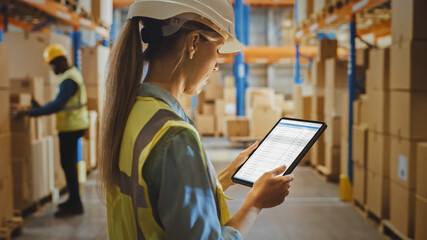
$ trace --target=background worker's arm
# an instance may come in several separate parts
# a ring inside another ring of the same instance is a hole
[[[60,86],[60,90],[58,94],[55,99],[51,102],[47,103],[46,105],[29,109],[28,112],[29,116],[37,117],[38,116],[47,115],[55,113],[61,111],[65,106],[68,100],[77,92],[78,88],[78,86],[76,82],[71,79],[65,79]]]

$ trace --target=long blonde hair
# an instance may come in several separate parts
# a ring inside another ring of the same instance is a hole
[[[208,40],[223,38],[222,36],[210,28],[200,23],[191,21],[186,22],[178,32],[171,36],[156,40],[148,44],[147,48],[143,53],[142,42],[140,32],[140,23],[145,27],[150,26],[156,28],[166,24],[168,20],[163,21],[147,18],[133,18],[126,23],[110,55],[108,64],[109,70],[107,77],[106,86],[105,103],[101,118],[101,124],[99,137],[100,143],[98,150],[98,155],[100,170],[101,187],[104,193],[111,188],[118,178],[119,174],[119,156],[122,138],[128,117],[137,97],[138,90],[142,81],[144,65],[154,58],[168,56],[174,54],[176,59],[177,65],[181,62],[185,49],[180,48],[178,38],[185,36],[192,31],[198,31]]]

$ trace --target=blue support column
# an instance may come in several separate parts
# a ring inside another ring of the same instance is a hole
[[[81,38],[81,33],[79,30],[75,29],[73,33],[73,50],[74,64],[79,71],[81,71],[81,42],[82,36]]]
[[[0,27],[0,43],[4,42],[3,41],[3,30],[1,26]]]
[[[349,28],[350,34],[350,53],[348,65],[348,79],[349,101],[349,121],[348,138],[349,136],[348,143],[348,174],[350,182],[353,183],[353,173],[352,150],[353,120],[353,101],[355,100],[356,90],[356,49],[355,45],[356,33],[356,25],[355,16],[352,16]]]
[[[244,57],[243,53],[238,53],[234,58],[233,72],[235,77],[236,92],[237,116],[245,116],[245,93],[247,74],[247,68],[244,63]],[[234,5],[235,17],[236,35],[238,40],[245,43],[245,11],[245,7],[242,0],[236,0]]]
[[[300,85],[304,82],[301,81],[300,70],[300,59],[299,48],[299,44],[297,43],[295,47],[296,49],[295,57],[294,70],[294,84],[299,85]]]

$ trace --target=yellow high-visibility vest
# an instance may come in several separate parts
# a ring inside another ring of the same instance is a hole
[[[177,127],[189,129],[197,136],[198,143],[204,165],[207,172],[206,158],[198,132],[192,125],[181,119],[173,109],[166,103],[157,99],[149,97],[138,97],[134,105],[128,118],[122,139],[119,160],[119,165],[120,173],[117,182],[112,189],[107,189],[107,210],[109,237],[113,240],[120,239],[165,239],[166,235],[164,229],[158,224],[154,218],[147,185],[142,175],[142,170],[145,163],[152,150],[165,133],[172,127]],[[224,193],[219,182],[217,180],[216,194],[216,201],[218,205],[219,213],[219,219],[222,226],[230,220],[231,216],[226,202]]]
[[[67,79],[71,79],[78,85],[78,89],[76,93],[68,100],[64,108],[56,114],[56,127],[59,132],[63,132],[76,131],[86,129],[89,127],[89,118],[87,106],[87,95],[85,86],[83,82],[83,78],[81,74],[76,67],[72,67],[63,73],[60,80],[58,84],[58,89],[61,84]]]

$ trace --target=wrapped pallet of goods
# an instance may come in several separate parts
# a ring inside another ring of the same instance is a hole
[[[10,114],[9,105],[10,86],[8,70],[9,66],[8,62],[9,52],[8,45],[0,43],[0,100],[2,104],[0,106],[0,151],[1,155],[0,166],[0,228],[4,227],[13,217],[13,187],[11,153],[11,143]]]

